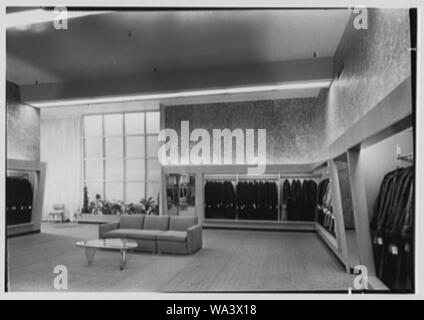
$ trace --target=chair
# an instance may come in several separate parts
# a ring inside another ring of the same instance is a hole
[[[64,219],[65,209],[65,205],[61,203],[57,203],[53,205],[53,210],[49,212],[48,217],[49,215],[49,221],[53,221],[57,221],[57,218],[60,218],[60,222],[62,223]],[[52,219],[53,217],[53,220]]]

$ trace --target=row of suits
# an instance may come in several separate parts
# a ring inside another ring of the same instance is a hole
[[[234,186],[232,182],[228,181],[207,181],[204,188],[205,196],[205,217],[215,219],[236,219],[236,209],[235,205],[236,201]]]
[[[12,225],[30,222],[31,220],[33,197],[33,191],[32,186],[29,180],[21,178],[13,177],[6,177],[6,225]]]
[[[276,182],[250,181],[245,181],[237,183],[236,192],[237,201],[236,199],[238,218],[240,219],[255,220],[278,220],[278,190]]]
[[[413,166],[405,168],[399,168],[385,175],[381,184],[379,194],[376,203],[374,214],[371,223],[371,228],[377,276],[392,289],[403,290],[414,290],[414,262],[413,260],[414,250],[414,167]]]
[[[249,181],[242,181],[237,183],[236,188],[231,181],[208,181],[205,185],[205,217],[215,219],[236,219],[234,218],[249,220],[278,220],[278,190],[275,182]]]
[[[335,219],[333,211],[331,194],[330,183],[329,179],[325,179],[320,181],[318,185],[317,194],[317,210],[318,208],[317,217],[317,221],[328,231],[334,236],[336,236],[335,231]]]
[[[313,180],[305,180],[302,182],[296,178],[291,182],[287,179],[283,182],[281,197],[283,217],[283,220],[296,221],[313,221],[315,218],[316,203],[317,195],[317,183]]]

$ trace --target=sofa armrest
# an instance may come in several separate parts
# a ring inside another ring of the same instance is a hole
[[[113,223],[109,223],[101,224],[99,225],[98,234],[99,239],[105,238],[104,237],[104,235],[105,233],[119,228],[119,222],[115,222]]]
[[[191,254],[202,248],[203,241],[202,236],[202,226],[200,225],[196,225],[187,229],[187,239],[188,243],[187,244],[187,248],[188,254]]]

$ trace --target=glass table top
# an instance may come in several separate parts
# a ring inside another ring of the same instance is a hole
[[[135,241],[124,239],[95,239],[91,240],[86,240],[75,242],[76,246],[83,247],[97,248],[114,249],[132,249],[137,247],[137,243]]]

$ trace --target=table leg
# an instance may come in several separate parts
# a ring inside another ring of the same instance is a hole
[[[126,264],[126,249],[121,249],[120,251],[121,257],[120,271],[121,270],[123,270]]]
[[[94,248],[86,247],[85,250],[86,257],[89,265],[91,265],[94,259],[96,251],[97,251],[97,248]]]

